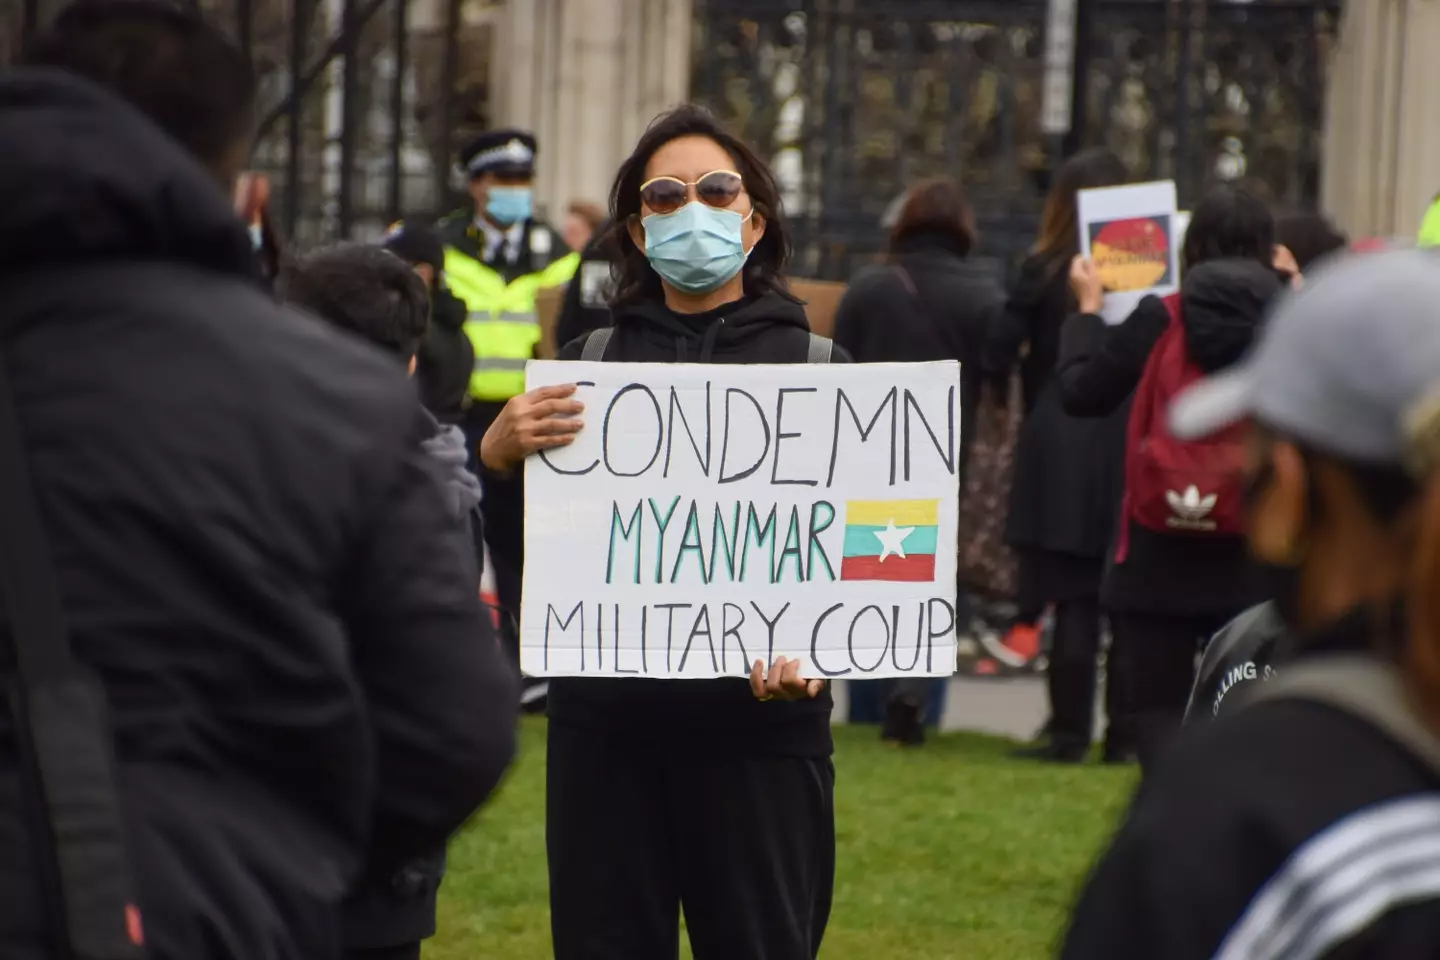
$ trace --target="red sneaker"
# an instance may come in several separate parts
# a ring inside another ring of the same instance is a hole
[[[1022,668],[1030,664],[1041,651],[1041,630],[1036,626],[1022,623],[1013,625],[1002,638],[993,634],[982,636],[981,640],[987,652],[1002,663],[1012,668]]]

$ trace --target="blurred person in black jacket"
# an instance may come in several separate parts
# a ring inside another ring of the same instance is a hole
[[[918,182],[909,192],[891,232],[885,264],[863,269],[850,283],[837,308],[833,338],[858,362],[919,362],[956,359],[961,364],[960,474],[963,479],[973,436],[981,388],[981,357],[988,326],[1003,303],[1003,293],[993,270],[968,258],[978,239],[971,206],[960,185],[949,178]],[[929,679],[905,679],[892,683],[881,738],[916,745],[924,740],[924,708]]]
[[[1060,955],[1062,959],[1163,958],[1167,960],[1409,960],[1440,955],[1440,873],[1435,867],[1440,824],[1440,437],[1440,271],[1432,254],[1411,250],[1331,260],[1277,306],[1254,351],[1238,366],[1178,395],[1168,419],[1175,434],[1192,438],[1248,421],[1245,475],[1247,540],[1284,633],[1275,645],[1285,662],[1273,680],[1226,693],[1218,718],[1186,729],[1147,777],[1077,903]],[[1335,703],[1299,695],[1271,698],[1290,678],[1320,671],[1366,689],[1381,708],[1407,723],[1381,725]]]
[[[597,227],[586,246],[581,251],[581,263],[566,289],[556,324],[555,337],[557,349],[575,341],[592,330],[610,326],[611,313],[608,301],[613,292],[613,263],[617,239],[613,234],[610,224],[606,221]]]
[[[361,244],[343,244],[316,251],[288,263],[280,278],[280,292],[288,304],[306,310],[377,347],[406,368],[412,377],[417,371],[417,357],[426,333],[431,302],[421,275],[396,256],[380,248]],[[444,869],[444,846],[395,870],[371,871],[345,906],[343,926],[348,960],[419,960],[421,941],[435,933],[436,897]],[[479,480],[465,468],[466,444],[461,428],[432,421],[432,432],[420,444],[446,474],[449,511],[457,524],[467,529],[479,563],[484,561],[478,505],[481,498]]]
[[[918,362],[953,359],[961,362],[961,470],[963,475],[981,389],[980,359],[989,323],[1003,305],[1004,295],[993,269],[968,258],[977,241],[972,209],[959,183],[947,178],[920,182],[909,193],[891,233],[885,264],[862,269],[852,280],[838,306],[834,323],[834,339],[858,362]]]
[[[6,306],[3,354],[76,657],[99,676],[108,697],[116,770],[147,955],[155,960],[328,960],[339,956],[338,906],[363,867],[392,870],[443,843],[495,786],[513,750],[516,688],[478,599],[472,547],[445,507],[445,480],[420,446],[428,424],[402,371],[372,348],[276,305],[267,291],[230,191],[247,155],[255,107],[253,75],[238,50],[188,9],[148,0],[96,0],[69,7],[27,51],[27,65],[0,78],[0,298]],[[17,960],[47,959],[58,909],[35,867],[49,859],[15,761],[15,732],[8,703],[0,712],[0,955]],[[2,689],[11,690],[14,666],[4,664]]]
[[[1055,627],[1046,675],[1051,714],[1047,742],[1015,751],[1018,756],[1062,763],[1081,762],[1088,755],[1094,727],[1095,688],[1102,633],[1100,582],[1120,503],[1128,403],[1121,402],[1104,417],[1078,417],[1065,412],[1057,374],[1062,326],[1076,306],[1069,288],[1069,266],[1079,249],[1078,191],[1124,184],[1129,176],[1122,162],[1110,151],[1096,148],[1079,153],[1062,164],[1046,202],[1036,246],[1022,264],[1013,292],[989,332],[982,363],[998,397],[1005,397],[1005,379],[1018,364],[1023,384],[1025,416],[1018,439],[1005,540],[1019,552],[1019,608],[1034,613],[1053,603]],[[1120,683],[1107,681],[1105,693],[1107,720],[1104,754],[1106,762],[1123,762],[1133,757],[1133,734]],[[1118,663],[1112,649],[1106,677],[1116,676]]]
[[[416,357],[415,376],[424,406],[441,422],[448,425],[461,424],[468,402],[468,385],[474,361],[473,345],[463,331],[467,308],[449,289],[444,280],[444,246],[438,231],[422,222],[400,221],[390,228],[383,241],[384,248],[411,264],[429,291],[430,317]]]
[[[1147,768],[1180,724],[1195,677],[1195,660],[1201,644],[1241,611],[1265,598],[1241,536],[1189,537],[1152,530],[1122,515],[1117,524],[1116,543],[1127,544],[1123,558],[1112,548],[1101,588],[1101,601],[1109,617],[1118,669],[1111,678],[1126,685],[1121,699],[1134,713],[1136,746],[1142,766]],[[1236,364],[1250,346],[1268,306],[1283,287],[1275,268],[1274,222],[1266,205],[1243,188],[1223,186],[1208,191],[1196,206],[1183,246],[1183,279],[1178,301],[1187,359],[1209,373]],[[1067,320],[1062,333],[1058,373],[1061,398],[1066,410],[1074,416],[1109,416],[1123,405],[1136,388],[1156,343],[1172,322],[1168,308],[1158,297],[1146,297],[1122,324],[1110,328],[1099,315],[1103,292],[1093,264],[1078,258],[1072,266],[1072,284],[1081,312]]]

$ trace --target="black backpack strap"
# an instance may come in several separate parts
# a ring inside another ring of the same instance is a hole
[[[1376,657],[1363,655],[1332,655],[1304,659],[1286,666],[1271,680],[1257,686],[1244,700],[1246,705],[1272,700],[1287,699],[1315,702],[1340,710],[1374,727],[1425,764],[1432,771],[1440,777],[1440,734],[1432,730],[1412,708],[1397,667]]]
[[[58,587],[28,473],[15,405],[4,360],[0,355],[0,598],[19,675],[8,691],[27,779],[49,829],[34,832],[51,875],[45,893],[64,960],[135,960],[143,955],[140,917],[132,895],[132,878],[117,793],[107,699],[103,685],[74,658],[62,610]]]
[[[812,363],[826,364],[830,363],[833,353],[833,341],[812,332],[809,336],[809,342],[806,363]]]
[[[614,332],[614,327],[607,326],[596,329],[589,333],[583,345],[580,359],[585,362],[602,362],[605,354]]]

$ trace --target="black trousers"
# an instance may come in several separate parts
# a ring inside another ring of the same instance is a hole
[[[1092,739],[1098,663],[1101,641],[1101,612],[1097,598],[1083,598],[1056,602],[1051,654],[1047,671],[1047,684],[1051,710],[1050,737],[1056,745],[1088,747]],[[1127,748],[1125,726],[1126,710],[1120,701],[1121,685],[1106,679],[1106,711],[1110,726],[1106,736],[1107,744],[1117,748]]]
[[[484,538],[489,552],[490,566],[495,582],[498,602],[503,610],[518,622],[520,610],[524,539],[524,499],[523,468],[505,477],[483,470],[479,461],[480,444],[486,431],[504,407],[504,403],[476,401],[468,409],[463,428],[472,459],[472,467],[482,482],[481,512]],[[510,630],[502,633],[513,658],[518,664],[518,637]]]
[[[1124,685],[1120,695],[1130,714],[1142,776],[1149,770],[1179,729],[1195,677],[1197,657],[1205,641],[1232,617],[1228,615],[1168,615],[1132,613],[1112,613],[1110,617],[1112,636],[1112,676]]]
[[[677,960],[679,949],[679,917],[682,907],[695,960],[815,960],[830,912],[834,871],[833,767],[829,760],[712,755],[697,747],[681,755],[635,743],[634,738],[551,724],[547,752],[547,837],[554,960]]]

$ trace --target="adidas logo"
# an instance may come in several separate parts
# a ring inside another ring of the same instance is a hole
[[[1172,490],[1166,493],[1167,502],[1173,514],[1166,522],[1167,526],[1180,530],[1197,531],[1214,531],[1217,526],[1214,520],[1207,519],[1217,503],[1217,495],[1213,493],[1202,496],[1196,486],[1192,484],[1182,494]]]

